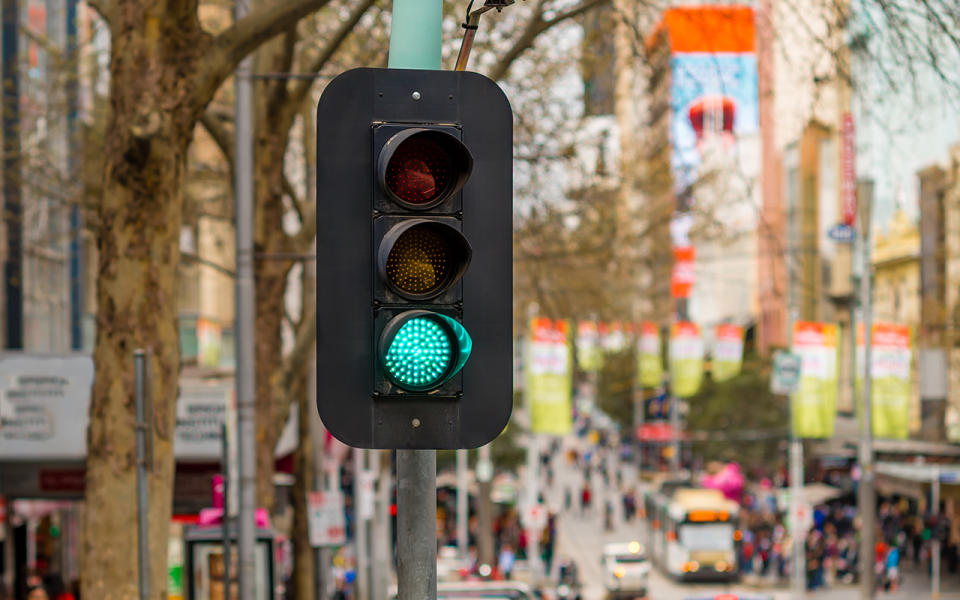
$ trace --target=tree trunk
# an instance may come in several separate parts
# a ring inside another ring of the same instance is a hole
[[[294,560],[293,578],[294,596],[295,600],[314,600],[315,578],[318,574],[314,573],[314,550],[310,544],[308,524],[307,493],[314,489],[314,466],[312,442],[310,432],[310,419],[314,417],[309,413],[316,410],[315,406],[311,406],[304,386],[297,395],[299,412],[298,427],[299,442],[294,455],[294,471],[296,475],[292,491],[294,512],[292,537]]]
[[[283,214],[282,165],[284,151],[287,136],[274,130],[272,138],[266,130],[257,136],[257,156],[255,188],[256,215],[255,252],[259,255],[255,264],[256,308],[256,359],[257,477],[257,493],[258,505],[272,512],[274,508],[274,487],[272,482],[275,462],[274,452],[280,432],[289,412],[289,406],[281,406],[285,395],[278,385],[283,370],[282,323],[285,312],[284,301],[287,279],[292,263],[287,259],[280,260],[275,256],[286,251],[286,236],[283,230]]]
[[[177,73],[191,58],[191,26],[179,21],[176,36],[159,34],[160,10],[129,2],[113,29],[111,74],[111,107],[105,147],[105,178],[99,213],[97,300],[98,308],[94,358],[96,370],[91,401],[86,478],[82,591],[83,597],[101,600],[136,598],[138,581],[136,542],[136,458],[135,454],[133,350],[141,347],[150,351],[148,392],[153,405],[149,442],[152,446],[152,460],[149,464],[149,532],[151,597],[166,598],[166,561],[174,475],[173,436],[179,367],[177,316],[179,245],[184,157],[192,132],[191,116],[182,107],[183,90],[178,87]]]

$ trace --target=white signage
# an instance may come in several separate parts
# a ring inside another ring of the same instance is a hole
[[[374,483],[375,475],[373,471],[368,470],[364,470],[359,473],[356,481],[358,493],[357,502],[357,516],[359,519],[366,520],[372,519],[374,515]]]
[[[24,459],[83,458],[86,448],[86,427],[93,375],[93,360],[87,356],[48,356],[2,355],[0,359],[0,456]]]
[[[232,389],[232,385],[215,384],[211,385],[194,384],[180,386],[176,409],[176,425],[174,437],[174,448],[177,456],[183,458],[218,459],[222,454],[222,443],[223,427],[226,422],[226,415]]]
[[[341,545],[346,543],[346,528],[343,495],[339,492],[308,492],[308,527],[311,546],[316,547]]]

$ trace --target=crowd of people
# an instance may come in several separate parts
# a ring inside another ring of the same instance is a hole
[[[903,579],[903,564],[909,560],[912,572],[926,575],[931,569],[934,541],[939,540],[943,571],[947,575],[960,575],[959,539],[948,515],[941,509],[939,517],[931,511],[921,511],[919,503],[903,498],[881,500],[879,505],[874,549],[871,558],[873,566],[872,571],[878,589],[897,591]],[[861,520],[856,507],[849,497],[814,507],[812,525],[804,541],[803,554],[806,588],[812,590],[843,583],[852,583],[859,580]],[[739,551],[739,570],[744,576],[786,581],[790,577],[794,544],[783,518],[785,511],[779,510],[770,494],[745,494],[742,502]]]

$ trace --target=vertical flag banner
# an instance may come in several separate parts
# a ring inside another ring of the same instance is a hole
[[[543,318],[534,318],[531,325],[531,338],[528,347],[526,398],[530,413],[532,432],[549,434],[562,435],[569,433],[572,428],[572,356],[569,338],[569,326],[566,321]]]
[[[712,359],[712,377],[714,381],[720,382],[729,380],[740,374],[742,363],[744,342],[743,337],[743,327],[729,324],[719,324],[715,330],[715,338]]]
[[[699,328],[696,324],[688,322],[677,322],[672,325],[669,349],[669,364],[672,394],[677,397],[690,397],[696,394],[699,389],[703,375],[703,369],[704,347]]]
[[[835,427],[837,398],[837,333],[835,324],[799,321],[794,323],[793,340],[793,352],[801,357],[801,377],[798,391],[791,395],[792,423],[794,436],[808,438],[828,438],[833,436]]]
[[[873,436],[880,438],[907,439],[909,432],[909,412],[912,386],[911,369],[911,334],[909,326],[884,323],[877,323],[872,326],[871,351],[871,419]],[[857,373],[858,406],[863,383],[865,355],[863,328],[861,324],[858,328]]]
[[[661,339],[659,327],[653,322],[645,321],[640,324],[640,329],[637,354],[638,358],[638,382],[640,386],[647,388],[658,388],[663,382],[663,366],[661,356]]]
[[[671,277],[671,297],[676,298],[688,298],[695,282],[695,247],[691,246],[673,247],[674,260],[674,264]]]
[[[603,354],[601,349],[599,331],[596,323],[591,321],[580,321],[577,328],[576,347],[576,352],[577,362],[580,369],[585,372],[596,372],[601,369],[603,361]]]

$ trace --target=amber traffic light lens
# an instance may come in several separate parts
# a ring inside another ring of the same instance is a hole
[[[450,246],[447,238],[426,223],[409,228],[399,236],[388,255],[386,263],[386,274],[391,284],[400,291],[414,296],[428,295],[444,286],[450,274]]]
[[[438,220],[418,219],[402,219],[382,237],[378,252],[379,275],[392,291],[409,300],[425,300],[439,296],[456,283],[464,273],[471,260],[472,250],[464,235],[449,224]],[[449,223],[455,223],[454,219],[448,218]]]
[[[424,136],[414,136],[402,142],[388,162],[385,175],[385,181],[388,188],[398,199],[415,206],[429,205],[445,194],[453,179],[451,158],[445,148],[435,141]]]

